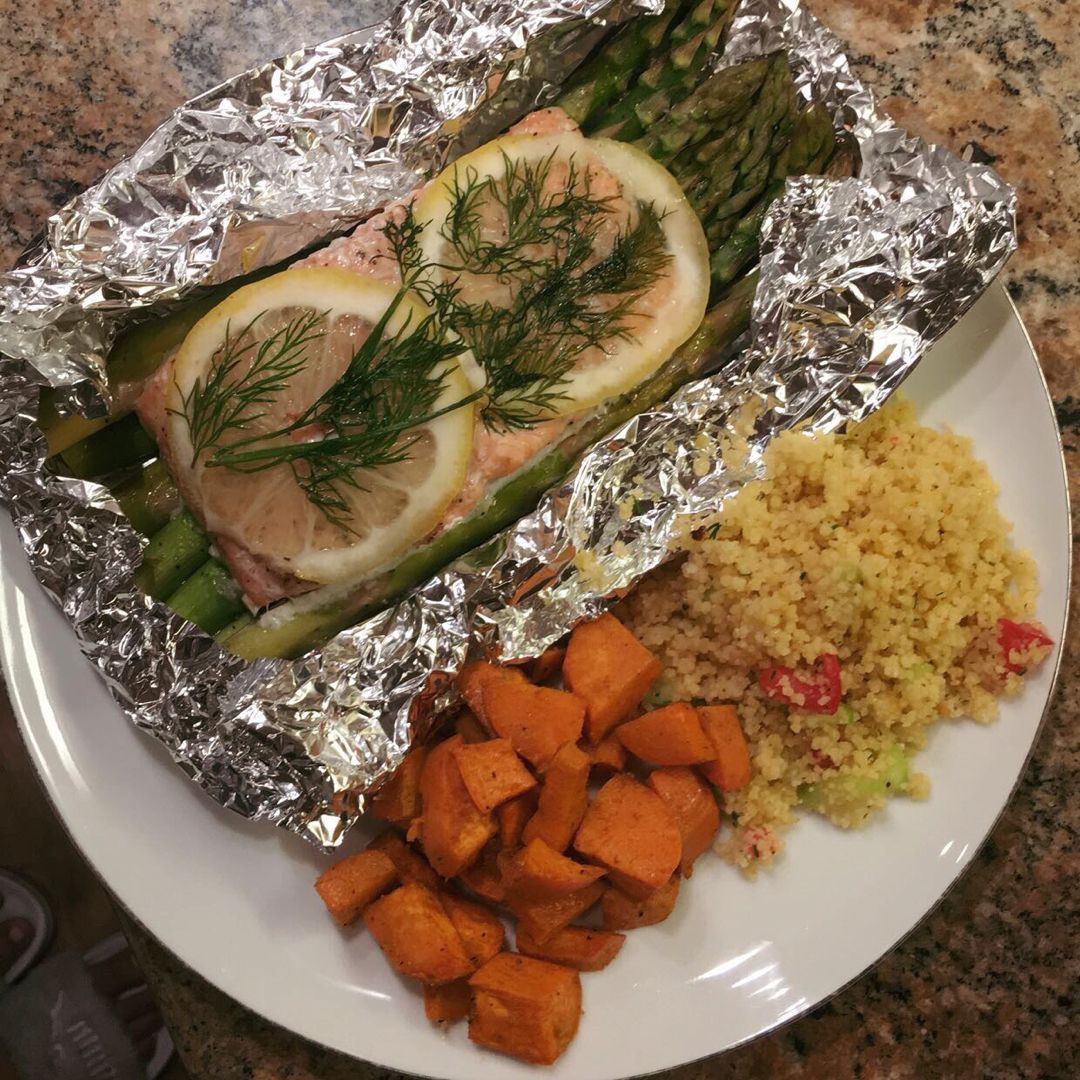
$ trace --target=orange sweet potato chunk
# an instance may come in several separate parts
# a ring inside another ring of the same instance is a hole
[[[500,845],[505,849],[513,849],[521,844],[523,831],[527,823],[536,812],[538,805],[538,792],[535,788],[499,806],[495,812],[498,825]]]
[[[551,1064],[564,1052],[576,1033],[581,1017],[581,986],[578,971],[529,957],[503,952],[487,963],[469,979],[474,1000],[469,1025],[469,1038],[477,1044],[533,1064]]]
[[[438,889],[441,883],[439,877],[432,869],[423,856],[418,853],[395,832],[387,831],[368,843],[368,850],[382,851],[393,863],[399,879],[403,882],[414,881],[433,889]]]
[[[454,753],[464,784],[477,808],[485,814],[499,805],[536,786],[536,780],[521,761],[508,740],[499,738],[471,744],[463,743],[455,746]]]
[[[588,803],[589,758],[574,742],[568,742],[560,748],[543,778],[537,810],[524,827],[522,838],[525,843],[539,838],[558,853],[566,850],[585,814]]]
[[[475,967],[479,967],[502,950],[506,930],[501,920],[488,908],[450,893],[444,893],[441,898],[444,908],[459,936],[467,954]]]
[[[560,673],[566,653],[566,648],[562,646],[550,646],[529,665],[529,673],[533,683],[542,684],[554,680]]]
[[[555,899],[539,901],[528,900],[519,896],[510,896],[506,902],[528,936],[534,940],[543,942],[581,916],[598,902],[605,892],[605,885],[600,881],[584,888]]]
[[[370,807],[371,813],[378,819],[401,825],[405,825],[419,813],[419,782],[428,750],[426,746],[416,746],[408,752],[393,775],[387,780],[371,800]]]
[[[679,894],[680,877],[676,874],[663,886],[645,899],[634,898],[618,888],[609,888],[602,899],[601,906],[604,929],[611,931],[629,930],[659,923],[667,919],[673,911]]]
[[[696,709],[688,703],[673,703],[626,722],[616,730],[616,735],[625,748],[641,760],[653,765],[664,766],[691,765],[709,762],[717,755],[714,745],[704,730]]]
[[[467,710],[462,710],[454,720],[454,730],[466,744],[480,743],[486,741],[490,736],[474,714]]]
[[[493,682],[508,682],[518,684],[527,684],[528,680],[521,668],[500,666],[484,661],[471,661],[463,667],[457,678],[457,684],[468,707],[490,734],[495,733],[487,719],[483,698],[485,686]]]
[[[537,769],[544,770],[563,744],[576,741],[581,735],[585,712],[584,703],[572,694],[556,689],[534,686],[526,682],[490,680],[484,685],[483,696],[486,719],[496,734],[510,741],[516,751]]]
[[[702,725],[715,748],[715,759],[704,766],[701,770],[709,781],[726,792],[739,790],[749,783],[751,776],[751,760],[748,746],[735,707],[731,705],[699,707],[698,712]]]
[[[544,941],[534,939],[523,926],[519,926],[516,935],[516,948],[521,953],[586,972],[599,971],[606,967],[618,953],[626,939],[624,934],[575,926],[569,926],[555,933]]]
[[[661,663],[614,615],[606,613],[595,620],[579,625],[571,634],[563,664],[563,675],[568,687],[585,702],[587,707],[586,730],[590,742],[598,744],[614,726],[629,716],[642,700],[662,671]]]
[[[468,976],[476,968],[468,955],[457,931],[443,907],[438,895],[424,886],[414,883],[406,883],[369,905],[363,915],[365,924],[393,967],[401,974],[419,979],[427,984],[439,985]]]
[[[447,878],[455,876],[475,859],[497,829],[492,816],[478,810],[467,790],[457,763],[455,750],[463,744],[460,736],[456,735],[430,749],[420,780],[421,808],[420,843],[428,860],[437,873]]]
[[[338,925],[346,926],[353,922],[371,902],[397,882],[398,876],[392,861],[382,852],[367,850],[340,860],[327,869],[315,882],[315,888]]]
[[[656,793],[626,774],[617,774],[604,785],[590,804],[574,841],[575,849],[588,860],[607,867],[612,883],[635,897],[644,898],[666,883],[680,863],[682,852],[681,836],[673,814],[668,806]]]
[[[591,766],[595,773],[602,775],[608,775],[625,770],[627,759],[626,749],[618,738],[616,733],[606,737],[594,746],[584,748],[589,755]]]
[[[684,877],[690,877],[695,860],[710,847],[720,826],[720,815],[716,800],[711,789],[692,769],[685,767],[669,767],[653,770],[648,779],[648,784],[665,802],[673,812],[682,838],[681,870]]]
[[[530,900],[549,900],[572,893],[592,884],[605,874],[604,868],[579,863],[554,850],[540,838],[534,838],[504,864],[503,875],[508,893]]]
[[[458,879],[480,898],[493,904],[502,904],[507,896],[496,852],[490,845],[481,852],[478,859],[459,873]]]
[[[453,1024],[468,1017],[471,1003],[471,990],[465,978],[438,986],[424,985],[424,1009],[428,1020],[434,1024]]]

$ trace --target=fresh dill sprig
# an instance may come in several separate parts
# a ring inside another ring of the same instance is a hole
[[[227,344],[205,381],[197,381],[183,401],[183,413],[191,430],[202,414],[219,417],[201,437],[196,457],[205,453],[205,466],[254,473],[286,464],[309,501],[332,523],[349,532],[350,491],[364,490],[363,471],[406,461],[417,438],[408,432],[474,400],[471,395],[442,408],[434,408],[444,390],[449,362],[464,352],[465,344],[447,338],[434,312],[413,325],[411,312],[393,334],[387,329],[406,292],[400,291],[351,358],[343,374],[292,422],[272,430],[243,435],[243,429],[266,413],[251,408],[251,403],[267,405],[267,363],[257,367],[258,355],[246,372],[238,369],[253,346],[241,344],[254,322],[236,339],[227,334]],[[310,331],[326,314],[307,314],[287,326],[309,327],[304,333],[279,331],[260,345],[279,340],[267,353],[276,357],[274,393],[283,393],[288,381],[307,364],[307,344],[326,333]],[[240,437],[224,441],[229,432]]]
[[[456,172],[448,186],[450,208],[439,230],[446,255],[438,264],[427,263],[419,249],[421,229],[409,208],[402,221],[389,224],[385,231],[403,274],[446,323],[467,342],[487,377],[484,423],[496,430],[530,427],[550,414],[565,397],[566,377],[584,351],[627,339],[639,300],[664,272],[670,260],[660,216],[650,204],[638,204],[636,222],[615,223],[615,197],[593,195],[588,172],[582,173],[571,155],[560,180],[554,180],[555,152],[535,163],[503,155],[503,175],[481,177],[473,167]],[[507,297],[507,302],[469,302],[464,298],[470,278],[485,276]],[[597,260],[596,237],[602,229],[617,229],[610,252]]]
[[[251,331],[263,313],[255,317],[234,337],[227,323],[224,344],[213,360],[205,382],[197,379],[188,392],[181,392],[181,409],[168,411],[186,418],[192,447],[192,466],[207,449],[218,445],[227,431],[238,429],[262,419],[267,409],[304,365],[307,346],[325,334],[319,327],[324,315],[307,311],[258,343],[251,338]],[[250,357],[250,364],[245,371],[241,369]]]

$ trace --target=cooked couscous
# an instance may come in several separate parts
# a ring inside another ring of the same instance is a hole
[[[1049,638],[1031,619],[1038,587],[1032,558],[1009,544],[1010,525],[996,509],[997,487],[965,438],[919,425],[911,404],[901,399],[841,436],[790,434],[775,439],[766,453],[766,479],[748,485],[715,519],[702,522],[681,543],[682,556],[646,580],[624,606],[623,619],[666,666],[652,703],[681,699],[735,702],[750,746],[754,770],[749,786],[723,796],[735,827],[721,844],[722,852],[747,871],[769,861],[781,848],[780,830],[794,821],[800,809],[813,809],[841,827],[859,827],[893,795],[927,798],[930,780],[910,767],[913,754],[925,745],[930,724],[944,718],[995,719],[998,698],[1019,692],[1024,669],[1049,653]]]

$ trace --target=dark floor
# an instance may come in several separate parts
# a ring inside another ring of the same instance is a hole
[[[27,879],[41,891],[50,904],[55,919],[55,936],[49,951],[83,951],[121,928],[110,898],[67,835],[49,803],[22,742],[4,688],[0,684],[0,866]],[[164,1080],[185,1080],[187,1073],[175,1058],[162,1075]],[[0,1080],[16,1080],[15,1075],[0,1053]]]

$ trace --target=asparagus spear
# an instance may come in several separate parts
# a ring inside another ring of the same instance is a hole
[[[136,583],[141,590],[156,599],[165,599],[175,592],[185,580],[205,562],[209,553],[210,539],[190,512],[185,509],[152,536],[144,552],[142,563],[136,572]]]
[[[214,558],[210,558],[183,582],[165,601],[175,612],[197,625],[207,633],[216,633],[233,622],[244,609],[239,589],[224,565]]]
[[[673,105],[691,96],[702,77],[704,64],[719,42],[727,26],[735,4],[717,0],[710,24],[687,41],[657,58],[638,78],[635,84],[613,105],[596,116],[584,129],[588,132],[630,141],[641,137],[650,123],[669,112]]]
[[[815,174],[823,172],[835,178],[849,176],[854,172],[855,156],[850,146],[845,145],[834,153],[835,137],[830,124],[827,135],[820,143],[813,157],[807,161],[788,159],[785,164],[791,171],[772,180],[759,200],[737,223],[724,243],[712,249],[710,266],[713,290],[721,289],[735,278],[743,269],[757,258],[760,233],[765,214],[772,202],[782,192],[786,175]],[[814,142],[804,142],[804,152],[810,152]]]
[[[633,141],[662,163],[675,159],[684,149],[714,137],[729,126],[731,119],[743,111],[763,87],[771,62],[763,57],[724,69],[710,76],[687,96],[676,102],[668,89],[660,90],[640,104],[632,117],[604,129],[600,134],[625,141]]]
[[[61,471],[66,475],[82,479],[88,479],[108,474],[148,460],[156,455],[157,449],[153,439],[144,431],[136,414],[128,414],[65,450],[61,458]]]
[[[678,47],[694,38],[710,26],[716,14],[723,13],[723,8],[734,9],[738,4],[723,0],[697,0],[671,30],[671,46]]]
[[[624,25],[601,47],[600,51],[573,76],[555,103],[582,126],[611,101],[622,94],[641,70],[650,55],[659,49],[672,23],[683,11],[683,0],[668,0],[663,11],[657,16],[639,17]]]
[[[170,519],[181,507],[180,496],[163,462],[158,459],[116,488],[114,494],[122,510],[135,529],[144,535],[151,536],[167,524]]]

